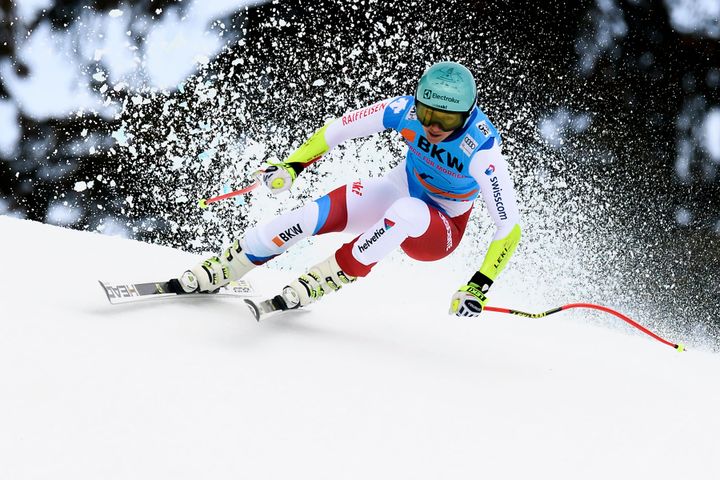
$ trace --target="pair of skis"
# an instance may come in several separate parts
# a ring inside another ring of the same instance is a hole
[[[145,299],[173,297],[186,298],[197,298],[205,296],[229,296],[243,299],[257,321],[258,321],[273,313],[289,310],[282,296],[278,295],[270,299],[257,302],[248,297],[257,297],[251,284],[244,280],[239,280],[219,289],[213,293],[198,293],[177,295],[170,289],[169,282],[125,284],[112,285],[100,282],[111,304],[132,302]],[[576,308],[594,309],[610,314],[622,320],[628,324],[660,342],[671,347],[680,352],[685,351],[685,346],[681,343],[675,343],[667,340],[621,313],[604,306],[587,303],[574,303],[559,307],[540,313],[529,313],[503,307],[486,306],[483,310],[529,318],[542,318],[561,311]]]
[[[288,310],[287,306],[280,296],[256,302],[252,297],[259,297],[252,285],[247,280],[238,280],[212,293],[195,293],[178,295],[172,291],[168,282],[131,283],[127,284],[112,284],[101,281],[99,282],[111,304],[124,304],[153,299],[178,298],[199,298],[213,296],[236,298],[242,298],[257,322],[273,313]]]

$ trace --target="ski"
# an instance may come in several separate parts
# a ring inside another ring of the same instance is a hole
[[[121,284],[110,284],[99,280],[99,282],[111,304],[122,304],[151,299],[156,299],[176,297],[183,298],[197,298],[202,296],[213,295],[241,298],[255,296],[255,291],[251,284],[245,280],[238,280],[212,293],[198,293],[178,295],[171,290],[168,281],[160,282],[137,283]]]
[[[278,295],[273,298],[258,302],[246,298],[244,301],[255,318],[258,322],[261,320],[274,313],[278,313],[288,311],[293,309],[289,308],[281,295]]]

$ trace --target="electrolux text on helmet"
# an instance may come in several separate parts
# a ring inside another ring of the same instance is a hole
[[[423,97],[426,99],[435,99],[443,101],[451,102],[452,103],[459,104],[460,100],[450,96],[437,94],[430,89],[426,89],[423,93]]]

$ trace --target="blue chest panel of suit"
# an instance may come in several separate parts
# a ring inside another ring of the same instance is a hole
[[[418,197],[428,196],[458,201],[473,201],[480,192],[478,184],[469,172],[469,165],[474,154],[479,151],[491,148],[495,143],[500,143],[500,135],[487,117],[479,108],[475,107],[464,127],[456,131],[444,141],[436,145],[431,144],[425,136],[422,124],[417,120],[413,96],[399,97],[389,104],[384,113],[383,123],[386,128],[392,128],[400,133],[408,146],[408,152],[406,158],[406,171],[411,193]]]

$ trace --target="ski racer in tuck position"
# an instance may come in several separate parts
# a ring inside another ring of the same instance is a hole
[[[399,246],[414,260],[433,261],[446,257],[457,247],[462,237],[476,197],[481,196],[496,226],[496,232],[478,271],[452,295],[449,313],[460,316],[478,316],[486,303],[488,290],[508,263],[520,239],[521,233],[514,189],[500,145],[500,135],[488,118],[476,105],[477,95],[475,80],[467,68],[455,62],[441,62],[431,66],[420,78],[415,94],[383,100],[368,107],[349,112],[323,126],[282,163],[274,164],[257,173],[259,180],[274,193],[286,191],[305,168],[346,140],[370,135],[391,128],[400,133],[408,147],[406,158],[383,178],[364,180],[340,187],[313,202],[249,229],[220,255],[203,261],[169,282],[175,293],[211,292],[246,275],[249,271],[279,255],[304,238],[331,232],[350,232],[359,235],[284,288],[281,295],[275,296],[281,310],[303,307],[371,272],[374,265]]]

